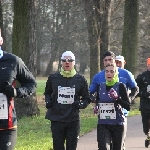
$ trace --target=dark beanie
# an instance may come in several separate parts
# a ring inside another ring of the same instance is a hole
[[[103,54],[102,59],[103,59],[107,56],[112,56],[115,60],[116,55],[111,51],[107,51]]]

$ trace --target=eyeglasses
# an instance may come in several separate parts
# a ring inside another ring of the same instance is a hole
[[[61,59],[62,62],[68,62],[66,61],[70,62],[73,62],[75,60],[71,59]]]

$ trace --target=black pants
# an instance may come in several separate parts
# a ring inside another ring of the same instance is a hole
[[[124,132],[125,134],[127,129],[126,126],[122,125],[106,125],[106,124],[104,125],[98,124],[97,129],[97,136],[98,146],[98,150],[110,150],[110,144],[112,139],[112,144],[113,150],[122,150],[122,146],[124,141]]]
[[[13,150],[15,146],[17,138],[17,129],[12,129],[10,130],[0,130],[0,150]]]
[[[53,141],[53,149],[56,150],[65,150],[65,148],[66,146],[66,150],[76,150],[77,146],[78,138],[80,129],[80,125],[79,121],[69,122],[53,122],[52,120],[51,124],[51,128]],[[66,145],[65,147],[64,144],[66,140]]]
[[[141,108],[142,124],[143,124],[143,131],[147,136],[148,131],[149,133],[150,125],[150,110],[148,109]]]

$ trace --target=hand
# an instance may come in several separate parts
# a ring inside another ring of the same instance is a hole
[[[108,93],[109,97],[112,98],[116,99],[117,100],[118,99],[118,95],[116,91],[112,88],[111,88]]]
[[[16,89],[11,85],[10,84],[9,82],[6,83],[9,84],[4,87],[4,91],[3,94],[4,94],[9,98],[15,97],[17,92],[16,93]]]
[[[79,101],[75,101],[72,103],[72,107],[75,108],[80,109],[80,102]]]
[[[145,96],[146,98],[150,98],[150,93],[148,92],[146,92]]]
[[[98,110],[98,106],[96,106],[93,108],[94,114],[98,114],[99,108]]]
[[[52,102],[46,102],[46,108],[49,109],[52,107]]]
[[[96,94],[94,94],[90,93],[90,101],[93,103],[97,102],[96,101]]]

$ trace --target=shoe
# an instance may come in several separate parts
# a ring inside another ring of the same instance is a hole
[[[145,142],[145,147],[148,148],[150,140],[146,139]]]

